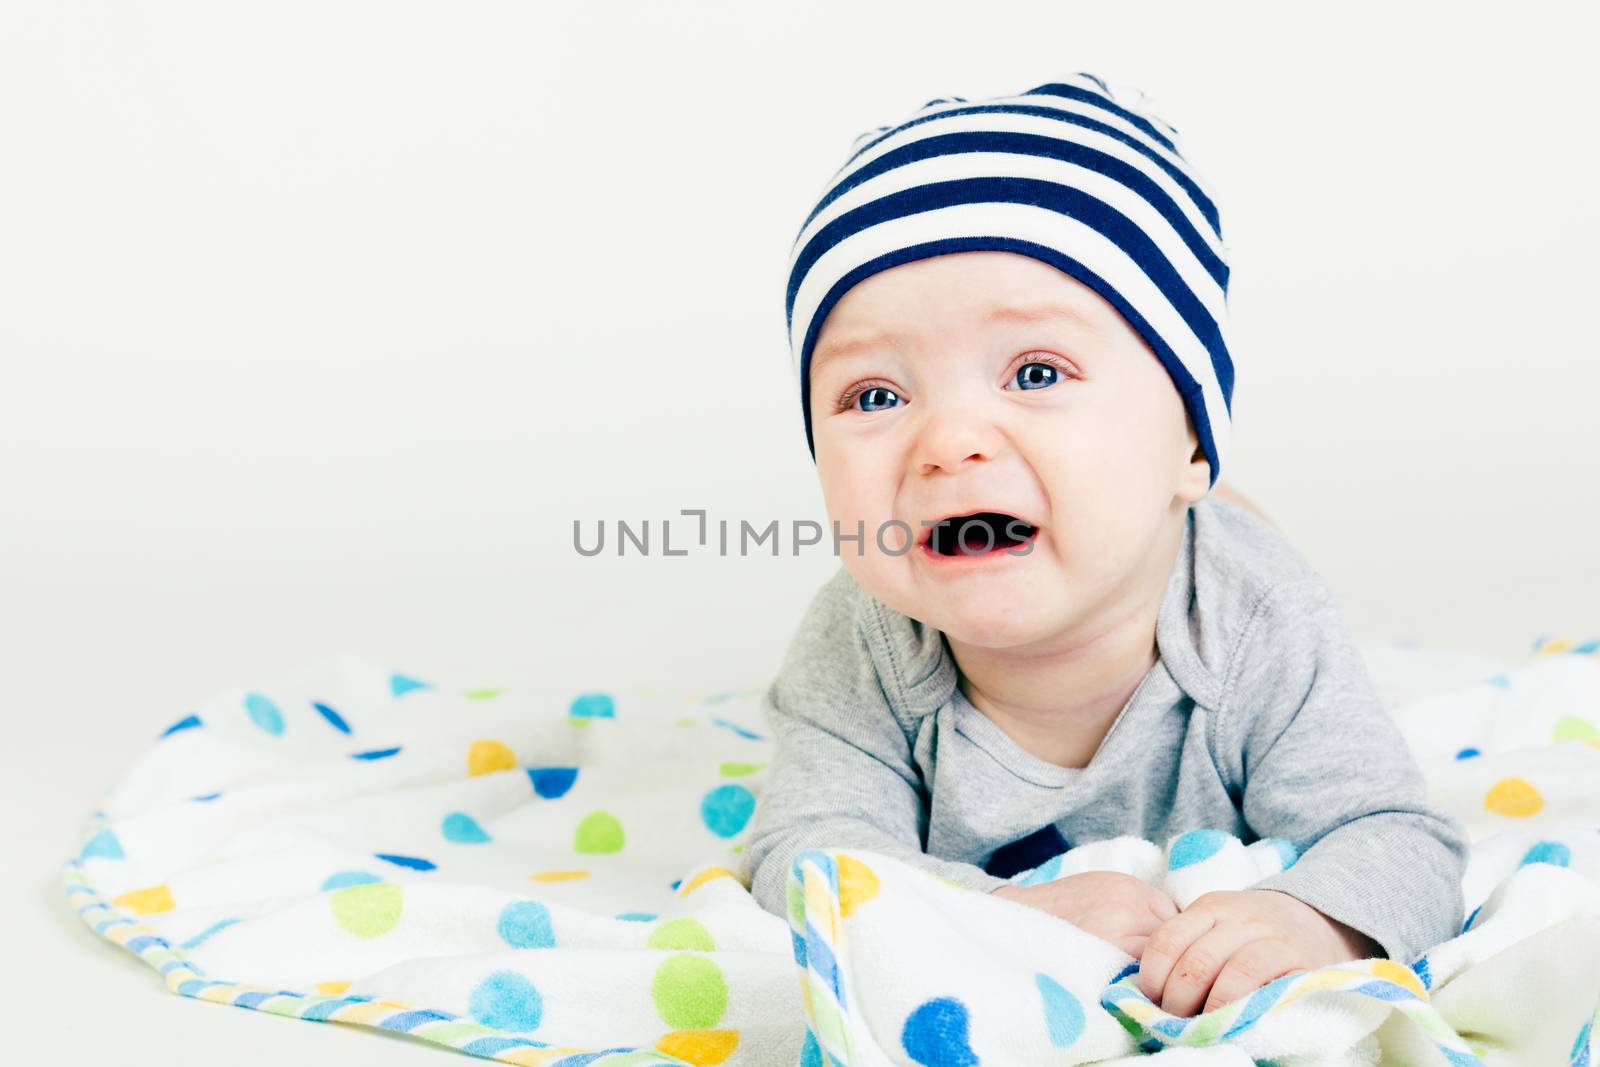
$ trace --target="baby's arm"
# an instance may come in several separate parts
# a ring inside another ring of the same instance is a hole
[[[1338,614],[1331,592],[1319,579],[1307,578],[1276,588],[1258,603],[1226,672],[1217,714],[1207,725],[1212,752],[1251,829],[1259,836],[1289,838],[1303,854],[1291,867],[1244,890],[1205,893],[1149,936],[1140,967],[1140,988],[1167,1011],[1183,1015],[1220,1006],[1285,973],[1383,954],[1402,964],[1458,933],[1462,909],[1461,881],[1470,842],[1460,824],[1426,803],[1424,781],[1399,731],[1380,704],[1356,646]]]
[[[1381,704],[1358,649],[1325,582],[1312,578],[1288,583],[1264,597],[1225,682],[1213,749],[1232,781],[1242,783],[1240,803],[1245,820],[1258,836],[1289,838],[1303,854],[1292,867],[1251,887],[1285,892],[1376,942],[1390,959],[1404,963],[1459,932],[1463,910],[1462,881],[1470,842],[1461,824],[1427,802],[1426,785],[1401,732]]]
[[[753,896],[764,909],[783,918],[787,914],[786,881],[793,855],[806,848],[845,847],[868,849],[891,856],[970,888],[988,891],[1008,883],[974,865],[930,856],[921,849],[927,814],[907,738],[884,698],[871,658],[856,628],[850,587],[842,575],[824,586],[808,608],[778,674],[763,701],[776,746],[742,856]]]

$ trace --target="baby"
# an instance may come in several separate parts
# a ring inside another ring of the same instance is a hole
[[[1231,1001],[1288,972],[1380,955],[1404,963],[1460,931],[1466,832],[1427,802],[1421,774],[1378,698],[1330,588],[1267,521],[1213,493],[1229,436],[1233,368],[1225,338],[1226,254],[1216,207],[1141,94],[1081,73],[1010,98],[932,100],[902,124],[863,133],[795,241],[787,298],[805,425],[843,566],[812,601],[764,703],[777,745],[743,856],[755,899],[781,917],[792,856],[806,847],[852,847],[887,854],[955,882],[1062,918],[1138,957],[1141,989],[1167,1011],[1187,1016]],[[1170,897],[1128,874],[1093,871],[1025,887],[1006,880],[1077,844],[1131,834],[1158,842],[1199,827],[1291,841],[1299,861],[1246,890],[1205,893],[1180,912]]]

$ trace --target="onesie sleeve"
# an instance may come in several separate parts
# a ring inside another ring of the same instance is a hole
[[[854,601],[847,582],[837,579],[823,587],[809,609],[762,704],[776,744],[743,853],[744,873],[756,901],[768,912],[787,917],[786,879],[794,855],[806,848],[868,848],[967,887],[987,892],[1009,883],[972,864],[929,856],[923,849],[927,818],[920,775],[915,768],[907,736],[887,703],[865,642],[854,625]]]
[[[1264,595],[1247,623],[1224,682],[1216,751],[1239,783],[1243,818],[1257,836],[1287,838],[1301,854],[1292,866],[1251,886],[1284,892],[1372,938],[1392,960],[1406,964],[1460,932],[1463,909],[1462,881],[1471,842],[1462,824],[1427,801],[1426,782],[1402,734],[1383,705],[1331,591],[1319,577],[1291,581]]]

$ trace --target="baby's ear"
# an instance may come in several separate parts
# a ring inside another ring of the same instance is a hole
[[[1191,423],[1189,428],[1188,439],[1191,450],[1190,458],[1180,473],[1177,496],[1189,504],[1195,504],[1206,496],[1210,490],[1210,464],[1201,446]]]

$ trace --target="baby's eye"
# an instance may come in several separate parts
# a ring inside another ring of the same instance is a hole
[[[1021,366],[1015,374],[1014,379],[1020,389],[1033,390],[1045,388],[1055,384],[1063,378],[1073,378],[1076,370],[1059,358],[1048,353],[1039,352],[1033,353],[1037,358]]]
[[[1016,380],[1020,388],[1026,390],[1042,388],[1055,384],[1060,374],[1058,369],[1050,364],[1041,362],[1031,362],[1018,369]]]
[[[891,390],[882,386],[871,386],[861,390],[856,396],[861,402],[861,410],[867,412],[886,409],[895,405],[899,400],[898,396]],[[882,408],[871,406],[874,404],[883,404]]]

